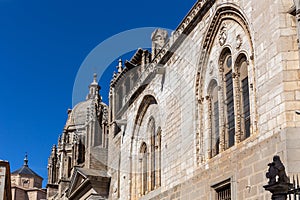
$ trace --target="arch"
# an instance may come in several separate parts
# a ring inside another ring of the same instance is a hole
[[[143,141],[140,147],[140,151],[138,152],[142,153],[146,153],[147,151],[147,144],[144,142]]]
[[[152,187],[148,187],[149,179],[151,174],[146,172],[151,170],[151,164],[148,163],[149,159],[151,151],[151,142],[143,140],[139,149],[139,145],[141,141],[137,139],[139,133],[146,114],[150,105],[158,104],[154,96],[148,94],[144,96],[138,108],[134,121],[133,130],[131,139],[130,150],[130,171],[131,169],[130,178],[130,186],[129,184],[130,196],[133,198],[137,198],[138,196],[146,194]],[[148,119],[146,126],[148,127],[143,131],[149,132],[150,130],[155,131],[155,120],[153,116]],[[136,158],[135,156],[137,152],[141,155],[142,152],[145,152],[145,149],[148,151],[143,157]],[[146,148],[147,147],[146,142],[150,148]],[[151,134],[147,136],[155,135],[156,134]],[[147,170],[146,168],[147,165]]]
[[[234,62],[236,67],[241,63],[239,62],[245,61],[249,62],[249,59],[247,53],[248,52],[242,51],[241,50],[235,60],[235,62]]]
[[[151,133],[150,136],[154,135],[155,129],[156,131],[155,126],[155,120],[153,116],[151,116],[148,121],[147,128],[148,130],[147,131]]]
[[[203,138],[210,140],[207,137],[211,130],[211,124],[205,121],[206,117],[212,115],[212,110],[208,108],[212,105],[211,104],[208,92],[209,86],[207,80],[217,76],[217,80],[219,84],[218,88],[219,106],[219,123],[220,142],[219,147],[221,152],[240,141],[240,124],[239,111],[240,106],[237,100],[240,99],[237,85],[236,71],[234,65],[236,61],[235,56],[244,51],[244,47],[250,53],[244,53],[251,59],[253,65],[253,41],[250,32],[250,24],[241,9],[236,5],[232,3],[218,4],[209,25],[207,28],[200,47],[200,53],[198,61],[198,67],[195,79],[195,96],[198,101],[199,115],[199,132],[196,136],[199,142],[198,149],[199,155],[197,155],[198,161],[202,162],[211,155],[213,155],[212,149],[208,148],[211,141],[204,142]],[[230,43],[226,42],[227,35],[219,35],[221,30],[226,30],[226,25],[229,21],[239,26],[239,30],[243,31],[247,38],[244,46],[233,48]],[[218,60],[218,72],[213,73],[209,71],[209,63],[212,58],[212,52],[215,60],[215,55],[219,55]],[[215,46],[217,35],[225,37],[224,41],[220,40],[220,46]],[[230,67],[225,67],[226,60],[230,61]],[[202,112],[207,113],[207,115],[203,115]],[[252,72],[250,77],[253,77]]]
[[[157,104],[157,102],[155,98],[151,95],[145,95],[139,107],[135,120],[134,127],[134,131],[136,127],[136,126],[141,124],[143,118],[148,108],[151,104]]]
[[[221,52],[218,60],[220,68],[221,67],[223,67],[223,65],[226,60],[226,57],[227,59],[229,55],[230,57],[232,53],[230,52],[232,52],[230,48],[227,46],[223,48]]]
[[[217,87],[218,85],[217,80],[214,79],[210,80],[210,81],[208,85],[207,93],[210,94],[213,92],[214,87]]]
[[[249,39],[250,45],[251,54],[253,54],[253,44],[251,34],[250,35],[249,23],[245,15],[240,8],[233,4],[229,3],[227,4],[223,4],[219,6],[216,10],[214,15],[207,30],[201,46],[201,50],[199,60],[198,62],[199,66],[198,71],[196,75],[196,81],[195,88],[197,100],[201,102],[202,97],[200,96],[203,92],[203,87],[202,89],[201,84],[205,76],[205,66],[207,65],[209,56],[212,48],[212,44],[214,41],[218,33],[218,31],[223,21],[229,19],[233,20],[239,24],[243,28],[247,34]],[[227,46],[225,49],[229,49]]]

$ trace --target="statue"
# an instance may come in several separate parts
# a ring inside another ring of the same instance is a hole
[[[276,156],[273,157],[273,162],[268,164],[269,168],[267,174],[266,172],[266,177],[270,179],[269,180],[268,184],[271,185],[277,183],[289,183],[289,179],[286,174],[284,165],[283,164],[280,159],[280,157],[276,155]]]

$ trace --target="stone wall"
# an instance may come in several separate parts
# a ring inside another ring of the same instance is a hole
[[[5,186],[6,182],[5,184],[6,174],[6,167],[4,166],[0,166],[0,197],[4,199],[5,191]]]
[[[0,160],[0,198],[4,200],[11,200],[12,196],[11,186],[10,169],[10,165],[8,161],[6,161]]]
[[[263,185],[266,185],[268,180],[265,178],[265,174],[268,168],[267,164],[271,162],[274,154],[279,154],[280,156],[284,156],[285,149],[284,145],[280,145],[284,141],[284,137],[282,137],[282,133],[278,133],[261,142],[256,138],[249,138],[241,143],[237,146],[230,149],[222,154],[215,157],[199,167],[194,173],[193,177],[161,193],[150,198],[146,196],[142,199],[164,200],[169,199],[203,200],[214,199],[215,192],[213,186],[217,183],[230,178],[232,189],[232,199],[264,199],[266,200],[271,199],[271,195],[267,192],[264,191]]]
[[[295,18],[286,12],[292,7],[292,0],[275,1],[277,2],[256,0],[252,1],[242,0],[218,0],[212,6],[193,27],[188,36],[178,47],[173,54],[163,66],[165,70],[165,74],[156,74],[146,88],[126,110],[121,118],[127,120],[127,124],[121,126],[121,132],[115,137],[110,134],[109,161],[112,177],[111,190],[111,199],[164,199],[215,199],[215,191],[213,186],[225,180],[230,179],[232,199],[270,199],[270,194],[264,191],[263,187],[267,182],[265,175],[267,165],[275,154],[280,155],[287,168],[288,174],[295,174],[300,172],[298,168],[300,161],[297,157],[299,145],[298,129],[300,117],[295,115],[294,111],[300,108],[299,69],[299,64]],[[208,112],[205,106],[205,89],[213,76],[217,77],[219,53],[226,47],[231,50],[234,61],[242,51],[248,58],[248,71],[251,88],[250,94],[251,114],[251,136],[212,158],[207,153],[208,145],[207,140],[209,132],[207,128]],[[138,142],[139,136],[146,141],[150,138],[144,138],[145,130],[143,123],[147,122],[152,115],[161,126],[162,132],[161,157],[162,155],[161,186],[155,190],[149,191],[143,196],[130,188],[137,188],[140,183],[132,173],[136,160],[131,156],[138,152]],[[140,130],[135,125],[137,114],[145,96],[150,95],[156,99],[157,103],[154,107],[149,106],[143,116]],[[219,45],[219,29],[222,23],[215,18],[216,14],[224,19],[228,26],[228,36],[226,41],[223,45]],[[236,37],[240,33],[243,42],[241,46],[237,48]],[[212,74],[208,73],[210,60],[213,61]]]

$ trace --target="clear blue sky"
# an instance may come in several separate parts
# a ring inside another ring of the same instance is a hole
[[[29,160],[29,167],[43,177],[45,186],[47,179],[47,161],[52,145],[57,143],[58,136],[62,131],[67,116],[66,112],[68,108],[72,107],[72,92],[75,78],[78,70],[86,57],[99,43],[120,32],[139,27],[163,27],[171,29],[175,29],[193,5],[196,0],[165,0],[139,1],[135,0],[127,1],[110,1],[92,0],[84,1],[64,0],[60,1],[56,0],[26,0],[0,0],[0,23],[1,27],[0,36],[0,89],[1,93],[0,104],[0,159],[9,160],[12,172],[22,166],[25,152],[28,152]],[[110,84],[104,81],[99,83],[103,87],[102,94],[106,102],[108,94],[104,93]]]

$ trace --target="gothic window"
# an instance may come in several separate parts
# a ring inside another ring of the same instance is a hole
[[[68,177],[72,176],[71,175],[72,165],[72,161],[71,157],[68,157],[68,164],[67,162],[68,166]]]
[[[155,186],[156,182],[155,167],[156,169],[156,157],[155,144],[156,140],[155,127],[155,123],[154,118],[150,118],[148,125],[148,131],[151,138],[151,190],[153,190]]]
[[[143,143],[141,146],[140,150],[141,158],[141,194],[144,195],[148,190],[147,184],[148,182],[148,165],[147,158],[148,160],[147,151],[147,147],[146,143]]]
[[[217,83],[214,79],[210,84],[209,90],[210,106],[210,116],[211,130],[210,137],[211,145],[210,143],[211,153],[211,157],[212,157],[218,154],[219,152],[220,137],[219,132],[219,109],[218,92],[218,88]]]
[[[224,55],[223,59],[223,68],[224,76],[223,74],[225,86],[224,84],[224,90],[225,96],[224,94],[225,102],[225,108],[226,128],[225,133],[226,147],[228,148],[234,145],[235,139],[235,117],[233,89],[232,65],[232,60],[231,53],[227,51]]]
[[[151,117],[148,123],[148,128],[147,126],[148,133],[151,139],[150,160],[150,190],[153,190],[160,186],[160,179],[161,151],[161,132],[160,128],[159,128],[156,133],[155,121],[153,117]]]
[[[249,92],[248,72],[248,66],[246,58],[244,55],[241,55],[237,61],[237,65],[239,74],[239,80],[241,107],[241,112],[240,110],[241,116],[241,126],[242,136],[241,134],[242,139],[244,139],[250,136],[250,111]]]
[[[79,164],[84,163],[85,159],[85,148],[83,144],[81,139],[79,139],[78,147],[77,152],[78,150],[77,154],[78,156],[77,160],[77,164]]]

